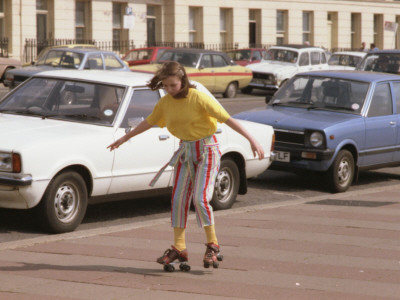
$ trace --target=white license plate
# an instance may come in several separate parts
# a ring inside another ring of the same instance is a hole
[[[286,162],[290,162],[290,152],[278,151],[276,151],[276,159],[277,161]]]

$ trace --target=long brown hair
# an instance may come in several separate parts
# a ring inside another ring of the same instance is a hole
[[[173,97],[178,98],[184,98],[188,95],[189,88],[196,88],[195,84],[190,83],[184,67],[179,63],[174,61],[170,61],[165,63],[158,69],[153,77],[146,86],[150,87],[153,91],[158,89],[163,88],[162,81],[163,80],[170,76],[174,76],[178,77],[181,81],[182,86],[180,91]]]

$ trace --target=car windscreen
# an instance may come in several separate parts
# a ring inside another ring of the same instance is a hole
[[[299,76],[294,76],[289,82],[279,89],[271,100],[272,106],[282,106],[299,107],[309,109],[317,109],[347,113],[360,114],[364,104],[369,87],[369,83],[329,77]]]
[[[0,112],[5,113],[53,118],[86,123],[99,124],[112,124],[123,98],[125,91],[124,87],[88,82],[49,78],[32,78],[4,98],[0,103]]]
[[[231,59],[235,61],[244,60],[250,60],[251,58],[251,50],[236,50],[234,51],[228,51],[227,53]]]
[[[298,52],[289,50],[281,49],[269,49],[266,53],[264,57],[264,60],[268,60],[284,62],[291,63],[296,63],[297,61],[298,56]]]
[[[84,54],[70,51],[56,50],[50,50],[40,57],[36,64],[37,66],[44,65],[56,67],[69,68],[78,69],[83,59]]]
[[[176,61],[186,67],[192,67],[192,68],[197,66],[200,56],[200,54],[198,53],[175,52],[173,52],[175,51],[165,51],[156,62],[161,64],[164,63],[168,61]]]
[[[328,65],[333,65],[346,66],[355,67],[361,62],[362,58],[358,56],[343,54],[334,54],[329,58],[328,63]]]
[[[357,68],[358,70],[378,72],[383,72],[387,73],[400,74],[400,53],[377,53],[371,52],[366,55],[360,64]]]

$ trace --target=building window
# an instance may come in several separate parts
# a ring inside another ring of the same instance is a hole
[[[123,20],[124,12],[126,8],[126,3],[113,3],[113,16],[112,20],[113,32],[113,51],[119,51],[121,42],[125,39],[127,39],[127,30],[123,28]]]
[[[48,9],[47,0],[36,0],[36,11],[37,31],[37,39],[38,41],[42,41],[47,39],[47,31],[48,21],[47,23]]]
[[[352,13],[351,16],[351,48],[354,49],[359,49],[361,46],[362,41],[361,40],[361,14],[359,13]]]
[[[202,24],[202,8],[198,7],[189,7],[189,42],[192,43],[197,43],[202,42],[201,30]]]
[[[90,12],[90,3],[87,1],[76,1],[75,12],[75,39],[78,41],[82,41],[91,39],[90,33],[91,35]]]
[[[149,47],[152,46],[156,46],[156,7],[154,6],[148,5],[147,8],[147,43]]]
[[[279,10],[277,11],[276,26],[276,44],[279,45],[285,44],[287,41],[287,27],[288,11]]]
[[[313,44],[312,27],[313,29],[313,14],[312,12],[304,11],[303,14],[303,43],[309,42],[307,43]]]
[[[5,9],[4,0],[0,0],[0,39],[5,37]]]
[[[222,8],[220,10],[220,43],[224,45],[226,45],[232,43],[232,30],[233,32],[232,23],[232,9]]]
[[[373,40],[376,47],[381,48],[383,47],[383,15],[381,14],[374,14],[374,35]]]

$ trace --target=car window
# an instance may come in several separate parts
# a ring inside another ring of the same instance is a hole
[[[366,71],[383,72],[387,73],[400,74],[400,53],[372,53],[366,55],[357,69]]]
[[[59,79],[33,78],[16,91],[4,99],[0,104],[0,110],[6,110],[10,112],[41,116],[85,123],[89,123],[112,124],[124,95],[125,87],[93,83],[74,81]]]
[[[368,112],[368,117],[380,116],[389,115],[393,114],[393,109],[392,105],[391,94],[389,84],[380,84],[376,86],[374,93],[371,100],[370,106]]]
[[[301,66],[309,65],[310,63],[309,56],[308,52],[303,52],[305,53],[302,53],[300,57],[299,64]]]
[[[261,60],[262,55],[261,55],[260,51],[253,51],[251,59],[254,60]]]
[[[114,56],[111,54],[103,54],[105,66],[107,70],[120,69],[124,68],[123,67],[122,63],[118,61],[118,59]]]
[[[222,57],[224,56],[218,55],[212,55],[213,63],[213,67],[224,67],[228,65],[228,64],[224,58]]]
[[[157,53],[157,55],[156,59],[158,59],[163,53],[166,49],[159,49]],[[150,55],[149,57],[151,57]]]
[[[400,82],[394,82],[393,85],[394,96],[396,103],[396,113],[399,114],[400,114]]]
[[[212,66],[211,55],[207,54],[205,55],[203,55],[201,61],[200,66],[204,68],[211,68]]]
[[[152,111],[157,102],[159,101],[160,97],[159,91],[155,91],[148,89],[136,89],[133,93],[126,113],[122,123],[120,127],[125,128],[129,128],[129,119],[131,122],[134,120],[138,121],[146,118]]]
[[[312,65],[316,65],[320,64],[320,52],[314,51],[313,50],[310,54],[311,58],[311,63]]]
[[[87,59],[84,69],[103,69],[103,63],[101,54],[90,54]]]
[[[321,52],[321,64],[326,64],[327,62],[327,58],[325,53],[323,52]]]

